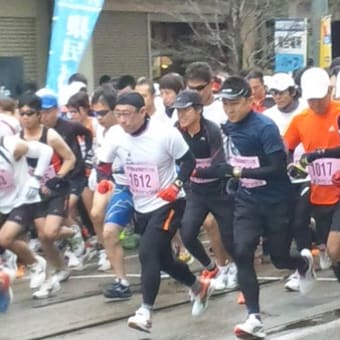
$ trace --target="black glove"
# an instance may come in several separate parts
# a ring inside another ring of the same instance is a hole
[[[314,161],[320,158],[322,158],[324,153],[323,150],[316,150],[316,151],[308,153],[305,153],[301,156],[300,161],[299,161],[302,166],[305,167],[312,163]]]
[[[217,164],[216,166],[208,168],[196,168],[191,175],[191,176],[201,178],[219,178],[232,177],[233,175],[233,168],[230,164],[226,163],[222,163],[224,164]]]
[[[304,179],[308,176],[308,172],[304,169],[306,168],[301,166],[301,165],[294,163],[290,163],[287,167],[287,172],[290,177],[294,179]]]
[[[56,176],[46,181],[45,186],[50,190],[54,191],[58,191],[62,190],[66,187],[68,187],[68,181],[64,178]]]

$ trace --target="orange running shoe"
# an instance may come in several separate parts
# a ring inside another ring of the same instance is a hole
[[[242,292],[240,292],[237,298],[237,303],[240,304],[245,304],[245,300],[244,296]]]
[[[206,279],[211,279],[216,277],[219,271],[219,268],[217,266],[212,270],[206,270],[208,269],[203,270],[201,274],[200,279],[201,282],[205,280]]]

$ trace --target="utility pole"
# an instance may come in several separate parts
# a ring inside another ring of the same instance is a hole
[[[313,58],[315,67],[319,65],[320,38],[320,21],[323,16],[328,14],[328,0],[311,0],[311,22],[312,36],[311,45],[309,51],[310,51],[309,55]]]

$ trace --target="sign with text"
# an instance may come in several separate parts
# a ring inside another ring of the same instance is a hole
[[[281,72],[288,73],[305,66],[307,55],[307,19],[275,19],[275,32],[274,36],[275,42],[275,72]]]
[[[329,67],[331,63],[332,57],[332,48],[331,27],[331,16],[329,15],[327,16],[326,16],[321,19],[320,36],[320,67],[325,68]]]
[[[101,10],[103,6],[104,0],[55,0],[54,11],[52,21],[52,31],[49,54],[46,85],[50,89],[58,93],[61,88],[66,85],[69,77],[78,70],[82,57],[93,31]]]

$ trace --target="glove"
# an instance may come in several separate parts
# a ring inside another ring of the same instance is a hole
[[[308,176],[308,172],[306,170],[301,164],[301,160],[300,159],[300,164],[294,163],[290,163],[287,167],[287,172],[290,177],[294,179],[304,179]]]
[[[180,188],[174,184],[171,184],[170,186],[158,192],[157,197],[158,197],[166,201],[171,202],[175,201],[177,198],[178,193],[180,192]]]
[[[105,194],[110,191],[111,191],[113,187],[112,182],[111,182],[107,180],[103,180],[98,183],[97,190],[100,194]]]
[[[340,188],[340,170],[336,171],[332,176],[332,183],[336,188]]]
[[[323,157],[323,150],[316,150],[316,151],[308,153],[305,153],[301,156],[300,161],[299,161],[302,167],[305,167],[312,163],[315,160]]]
[[[56,176],[52,178],[47,181],[46,180],[45,186],[50,190],[57,191],[64,188],[68,185],[68,183],[64,178]]]
[[[32,199],[36,197],[39,193],[40,185],[40,181],[38,178],[34,177],[30,177],[27,183],[28,189],[26,194],[26,198],[28,199]]]
[[[222,163],[224,164],[218,164],[213,168],[195,168],[191,175],[192,177],[205,178],[218,178],[233,177],[233,173],[234,167],[227,163]]]

